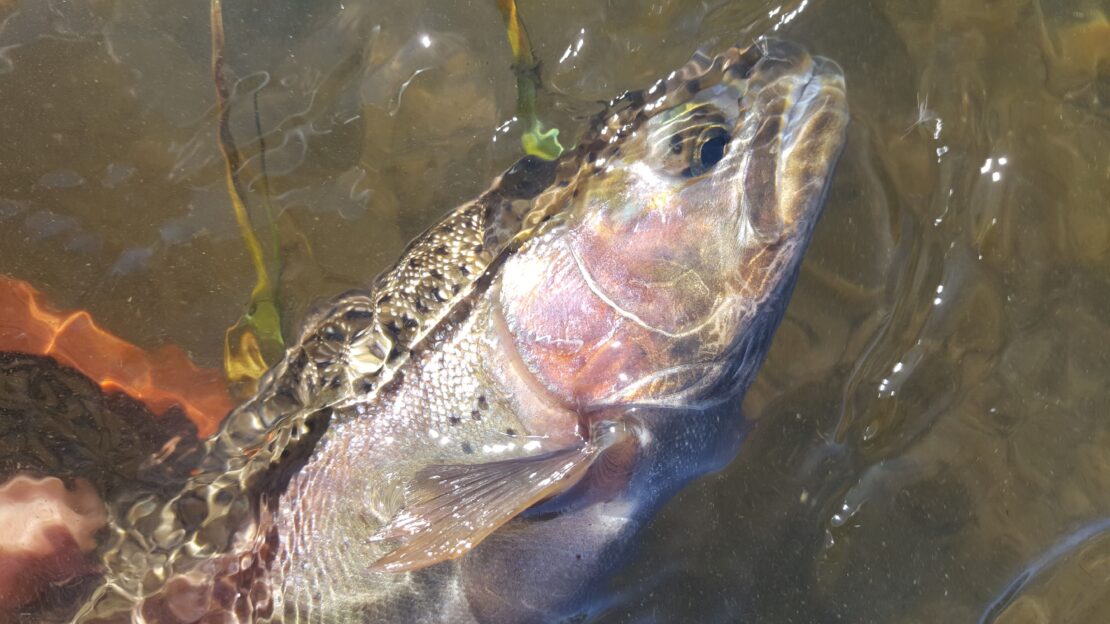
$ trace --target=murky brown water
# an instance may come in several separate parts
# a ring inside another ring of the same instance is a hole
[[[854,127],[824,216],[771,355],[744,405],[756,427],[731,467],[686,489],[656,519],[633,566],[617,580],[606,622],[1110,622],[1110,186],[1110,9],[1096,0],[811,1],[796,3],[580,0],[545,3],[520,1],[549,90],[540,97],[544,117],[573,137],[593,102],[650,82],[705,45],[715,48],[773,30],[841,63],[848,77]],[[87,309],[112,331],[140,345],[181,344],[202,364],[219,367],[224,329],[241,314],[255,277],[232,217],[214,132],[207,2],[0,0],[0,272],[30,281],[61,306]],[[259,170],[255,107],[264,136],[271,194],[287,244],[282,293],[291,319],[315,298],[366,282],[430,221],[481,189],[520,153],[511,62],[495,2],[225,2],[228,66],[238,79],[231,124],[252,173]],[[252,208],[261,216],[263,181],[250,172]]]

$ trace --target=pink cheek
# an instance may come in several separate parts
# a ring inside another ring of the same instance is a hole
[[[511,279],[507,279],[502,297],[503,310],[511,328],[514,343],[529,371],[550,391],[567,403],[577,404],[581,401],[583,377],[595,377],[588,372],[592,359],[620,321],[606,305],[595,297],[566,254],[557,254],[555,266],[545,262],[543,267],[528,267],[541,272],[542,277],[530,291],[516,288]]]
[[[647,214],[637,221],[619,224],[621,229],[610,229],[611,222],[600,219],[573,233],[569,242],[599,290],[604,293],[622,309],[630,312],[650,326],[668,332],[680,332],[704,319],[719,295],[720,233],[714,224],[682,215],[680,210]]]
[[[574,407],[587,406],[622,388],[641,376],[652,366],[655,337],[621,315],[594,293],[578,269],[566,248],[560,245],[548,253],[519,261],[519,265],[507,269],[501,298],[504,314],[510,325],[514,345],[529,371],[547,390]],[[528,270],[529,280],[517,279],[523,270]],[[533,285],[531,289],[520,288],[525,282]]]

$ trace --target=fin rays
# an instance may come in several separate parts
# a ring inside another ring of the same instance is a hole
[[[400,545],[370,566],[373,571],[394,572],[414,570],[463,555],[506,522],[537,502],[572,486],[579,480],[603,448],[593,444],[588,444],[535,457],[514,459],[483,464],[445,465],[430,466],[418,473],[406,493],[407,505],[372,537],[371,541],[400,540]]]

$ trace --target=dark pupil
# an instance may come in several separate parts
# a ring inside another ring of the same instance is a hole
[[[725,147],[728,141],[728,136],[717,136],[708,140],[702,144],[699,155],[700,164],[703,169],[711,168],[723,158]]]

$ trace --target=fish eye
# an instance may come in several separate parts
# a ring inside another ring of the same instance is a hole
[[[723,159],[727,152],[727,144],[731,140],[729,120],[719,108],[709,102],[699,102],[676,108],[657,118],[651,136],[653,150],[660,168],[669,174],[685,178],[692,178],[702,175]]]
[[[692,153],[688,171],[691,178],[703,174],[723,159],[727,145],[731,137],[724,128],[717,126],[707,130],[698,138],[697,147]]]

